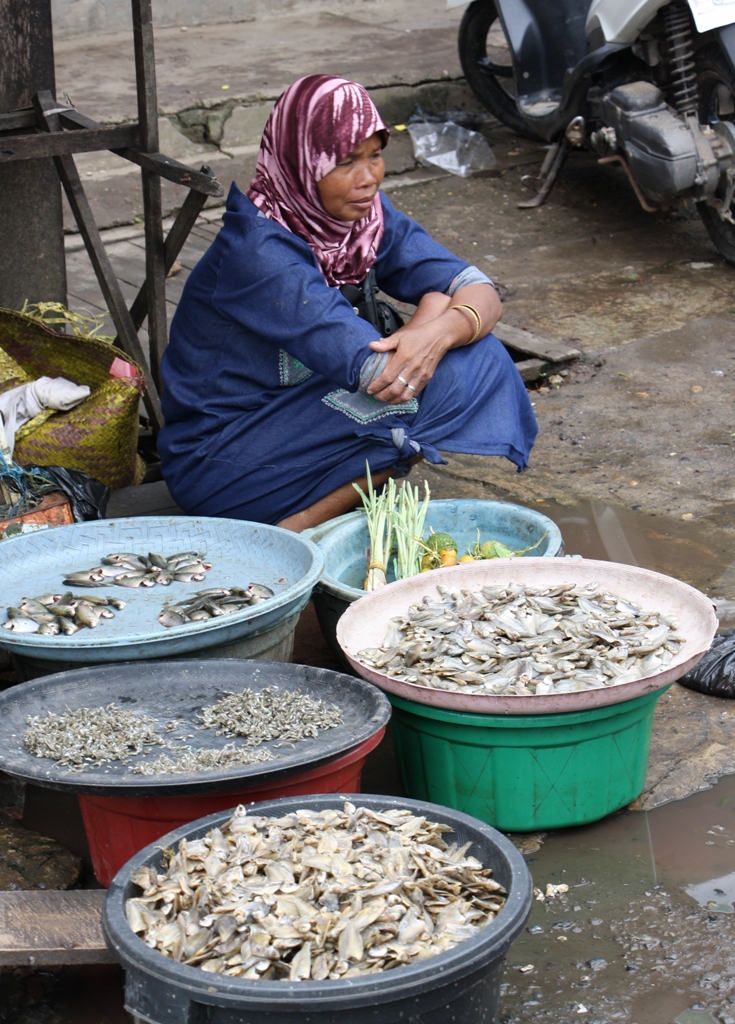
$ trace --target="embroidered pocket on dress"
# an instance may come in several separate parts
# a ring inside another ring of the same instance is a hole
[[[279,374],[281,386],[293,386],[302,382],[312,375],[313,372],[297,359],[281,348],[279,351]]]
[[[404,413],[416,413],[419,407],[418,401],[414,399],[395,405],[388,405],[373,396],[359,392],[351,393],[343,388],[325,395],[322,399],[324,403],[360,423],[366,423],[397,414]]]

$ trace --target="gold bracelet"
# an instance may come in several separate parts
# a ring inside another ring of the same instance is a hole
[[[474,343],[479,337],[482,331],[482,321],[480,316],[476,309],[470,305],[466,304],[457,304],[449,307],[451,309],[465,310],[471,315],[474,320],[476,329],[473,335],[466,344],[467,345]]]

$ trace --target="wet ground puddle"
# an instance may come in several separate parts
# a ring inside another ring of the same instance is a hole
[[[525,853],[536,887],[545,898],[536,900],[528,928],[510,950],[503,986],[501,1021],[586,1021],[595,1024],[619,1021],[629,1024],[735,1024],[735,776],[728,776],[711,789],[647,812],[621,812],[588,826],[549,833],[513,837]],[[688,523],[595,502],[567,506],[548,501],[536,505],[561,527],[567,553],[645,567],[684,580],[714,598],[722,626],[735,626],[735,574],[732,535],[709,525]],[[568,891],[546,898],[547,886],[568,885]]]

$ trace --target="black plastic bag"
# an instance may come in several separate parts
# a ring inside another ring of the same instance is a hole
[[[735,629],[729,629],[716,634],[709,649],[696,666],[678,681],[686,687],[710,695],[735,699]]]
[[[340,292],[353,306],[359,316],[372,324],[380,333],[382,337],[387,337],[404,325],[404,320],[395,306],[387,300],[377,297],[378,287],[374,268],[371,268],[364,280],[358,284],[345,284],[340,287]]]
[[[59,490],[66,494],[70,502],[75,522],[104,519],[110,494],[110,488],[95,478],[81,471],[57,466],[31,467],[26,466],[25,469],[38,469],[58,486]]]

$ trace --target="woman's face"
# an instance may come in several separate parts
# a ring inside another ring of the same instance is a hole
[[[343,221],[358,221],[368,213],[384,176],[385,168],[382,155],[383,141],[380,133],[376,132],[352,150],[336,167],[316,184],[321,202],[326,212],[336,219]]]

